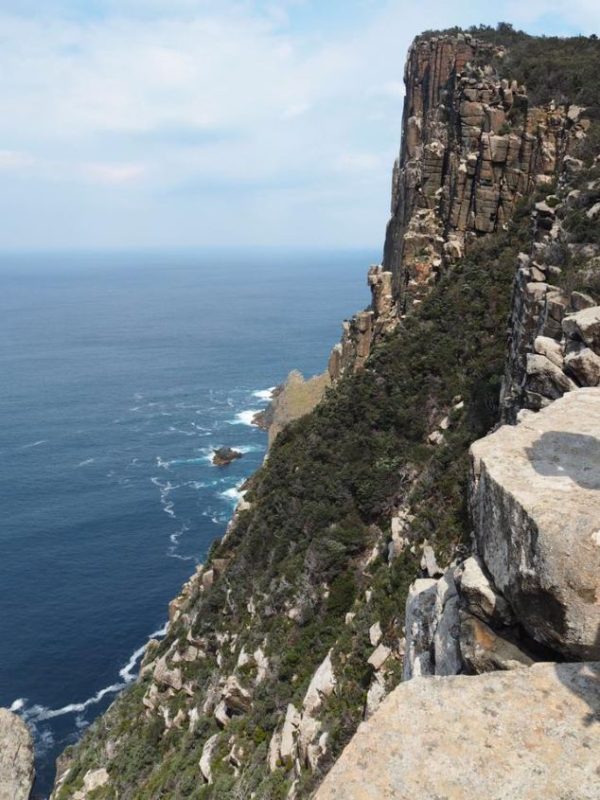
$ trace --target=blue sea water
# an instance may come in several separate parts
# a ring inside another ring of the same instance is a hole
[[[262,463],[266,434],[248,424],[250,413],[265,406],[266,390],[280,382],[292,367],[309,375],[324,370],[330,346],[339,339],[341,320],[367,303],[366,266],[379,256],[373,252],[198,252],[0,256],[0,498],[0,706],[12,707],[31,724],[36,737],[37,767],[36,796],[46,797],[52,782],[55,757],[110,704],[121,687],[135,678],[144,643],[165,626],[167,605],[225,527],[236,502],[240,483]],[[221,470],[210,464],[211,449],[221,444],[241,449],[244,458]]]

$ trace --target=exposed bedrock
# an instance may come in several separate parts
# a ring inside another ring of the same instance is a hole
[[[540,800],[559,799],[598,800],[600,785],[597,754],[600,750],[600,663],[576,664],[539,664],[527,669],[474,676],[416,679],[400,684],[385,700],[369,720],[363,723],[315,795],[316,800],[414,800],[471,800],[475,798],[499,800]]]
[[[560,652],[565,656],[581,659],[600,658],[600,388],[582,388],[567,394],[537,414],[530,414],[518,426],[505,426],[472,445],[472,512],[478,549],[496,585],[510,603],[519,621],[533,639]]]
[[[33,745],[31,735],[25,723],[18,717],[6,709],[0,708],[0,800],[29,800],[34,778]]]

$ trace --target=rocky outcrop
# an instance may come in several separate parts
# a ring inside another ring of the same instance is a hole
[[[243,453],[240,452],[229,447],[219,447],[213,451],[212,461],[213,465],[221,467],[228,465],[234,461],[243,457]]]
[[[18,717],[6,709],[0,708],[0,800],[28,800],[31,793],[34,777],[33,744],[31,735],[25,723]]]
[[[328,373],[324,373],[305,380],[300,371],[294,370],[288,376],[281,388],[272,399],[269,414],[268,440],[270,446],[283,428],[291,422],[311,412],[321,400],[327,388],[330,384],[330,377]]]
[[[372,299],[370,307],[344,322],[341,342],[332,349],[328,364],[328,370],[332,383],[337,382],[347,371],[356,372],[364,368],[374,342],[394,330],[398,323],[397,307],[394,297],[391,272],[384,270],[380,265],[370,266],[368,273],[368,284]]]
[[[412,800],[493,798],[497,800],[546,800],[571,797],[580,800],[597,800],[600,785],[595,754],[600,750],[600,663],[536,665],[529,669],[481,675],[410,680],[395,689],[356,734],[315,795],[315,800]]]
[[[505,426],[472,446],[473,477],[472,510],[478,549],[494,581],[532,638],[568,656],[579,658],[600,658],[600,405],[599,388],[578,390],[567,394],[539,413],[528,417],[517,426]]]

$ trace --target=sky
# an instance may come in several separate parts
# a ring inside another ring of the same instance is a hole
[[[368,247],[381,245],[389,210],[391,168],[399,147],[405,54],[412,38],[423,29],[508,21],[532,33],[567,35],[600,32],[599,0],[498,0],[494,4],[477,0],[183,0],[0,0],[0,250],[238,246]]]

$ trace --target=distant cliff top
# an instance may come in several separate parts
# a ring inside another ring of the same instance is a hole
[[[495,46],[506,52],[503,57],[495,59],[495,64],[501,77],[515,79],[527,86],[529,97],[533,105],[541,105],[551,102],[577,104],[595,108],[594,118],[600,118],[600,83],[597,79],[597,66],[600,60],[600,41],[597,36],[553,37],[533,36],[515,28],[510,24],[502,22],[495,27],[482,25],[463,29],[456,27],[443,30],[428,30],[416,37],[415,43],[438,37],[463,38]]]

